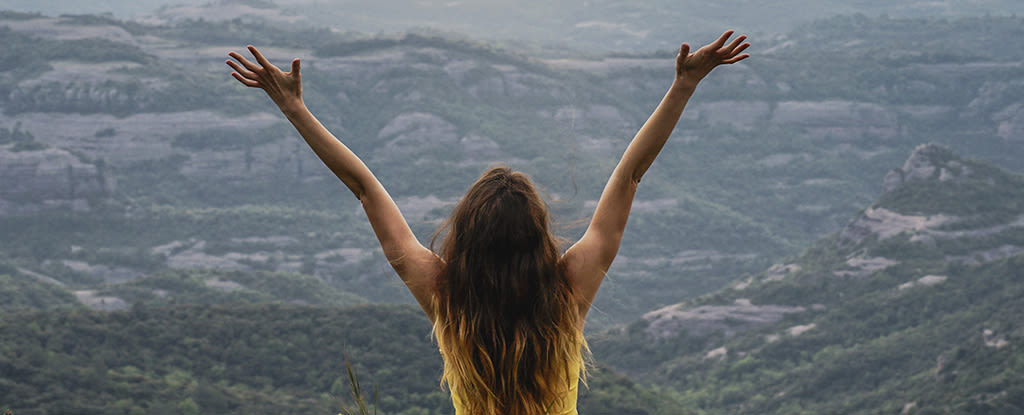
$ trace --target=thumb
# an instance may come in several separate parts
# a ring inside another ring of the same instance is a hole
[[[677,76],[681,74],[681,72],[685,66],[685,63],[689,55],[689,51],[690,47],[687,43],[683,43],[680,48],[680,52],[676,59],[675,66]]]
[[[685,59],[689,54],[690,47],[688,43],[683,43],[680,48],[679,56],[677,57]]]
[[[292,61],[291,69],[291,73],[290,73],[293,77],[298,78],[300,77],[300,60],[297,58]]]

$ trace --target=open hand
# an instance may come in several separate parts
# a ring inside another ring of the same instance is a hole
[[[750,54],[739,54],[749,47],[751,43],[742,43],[746,39],[746,35],[739,36],[727,45],[725,44],[733,34],[733,30],[728,30],[712,43],[702,47],[695,52],[691,53],[689,44],[683,42],[676,60],[676,79],[696,84],[716,67],[723,64],[731,64],[749,58]]]
[[[241,55],[233,51],[228,55],[237,61],[227,60],[226,64],[235,70],[231,75],[246,86],[263,89],[279,108],[283,110],[290,105],[302,102],[302,91],[300,71],[300,59],[293,59],[290,72],[286,73],[269,62],[255,47],[250,45],[248,49],[259,65],[253,63]]]

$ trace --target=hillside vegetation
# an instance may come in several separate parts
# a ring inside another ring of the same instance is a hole
[[[263,413],[294,414],[338,413],[341,404],[352,401],[345,364],[352,361],[364,390],[378,389],[380,411],[391,414],[439,415],[452,413],[451,399],[440,388],[441,358],[429,336],[430,326],[420,310],[411,306],[366,306],[339,308],[277,305],[149,307],[138,305],[126,311],[102,312],[81,309],[61,312],[4,314],[0,319],[0,409],[8,408],[18,415],[55,414],[240,414]],[[589,389],[581,387],[580,410],[591,414],[680,415],[678,403],[661,393],[654,392],[606,369],[598,368],[592,371]]]
[[[105,16],[45,16],[4,11],[0,20],[0,158],[0,374],[0,404],[18,413],[223,413],[336,411],[333,398],[345,393],[343,355],[348,352],[368,384],[380,384],[386,413],[447,414],[449,400],[437,387],[440,363],[425,320],[414,307],[359,304],[413,302],[384,259],[357,201],[319,163],[265,97],[234,83],[223,63],[227,51],[255,42],[276,63],[302,57],[307,103],[381,178],[425,243],[469,183],[489,165],[502,162],[531,174],[546,190],[564,236],[578,237],[620,153],[669,85],[673,52],[620,53],[604,56],[534,56],[505,44],[488,44],[425,31],[375,36],[248,18],[124,21]],[[1019,49],[977,46],[1020,36],[1022,18],[909,19],[852,15],[810,23],[788,33],[755,39],[754,58],[711,75],[688,106],[678,130],[640,186],[625,239],[588,322],[601,370],[581,402],[581,413],[591,414],[934,413],[1018,413],[1024,409],[1020,270],[1024,248],[1024,168],[1024,58]]]
[[[1014,414],[1024,410],[1024,327],[1020,326],[1024,285],[1020,271],[1024,263],[1024,179],[982,162],[962,160],[944,146],[920,146],[901,168],[888,175],[884,195],[836,234],[822,240],[800,255],[717,293],[651,312],[628,326],[604,333],[593,344],[596,353],[615,367],[647,382],[675,389],[690,406],[708,414],[891,413],[934,414]]]

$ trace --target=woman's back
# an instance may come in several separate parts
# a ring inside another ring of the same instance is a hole
[[[444,228],[438,253],[443,264],[437,276],[433,308],[434,333],[444,360],[444,381],[458,399],[457,407],[464,414],[494,414],[523,415],[542,414],[553,403],[566,410],[575,409],[567,401],[581,374],[582,362],[581,350],[585,350],[578,300],[567,277],[555,237],[551,232],[546,205],[527,176],[504,167],[489,169],[474,183],[456,206]]]

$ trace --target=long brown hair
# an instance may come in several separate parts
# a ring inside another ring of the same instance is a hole
[[[582,353],[588,350],[579,325],[578,303],[559,261],[558,241],[551,232],[547,208],[527,175],[497,166],[484,173],[456,206],[451,216],[435,237],[443,233],[439,255],[446,262],[439,276],[435,306],[434,333],[444,359],[443,379],[469,415],[541,415],[565,395],[581,374],[571,372],[575,367],[583,368]]]

